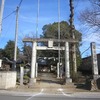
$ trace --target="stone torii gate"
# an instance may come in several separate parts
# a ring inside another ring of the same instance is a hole
[[[24,42],[31,42],[32,44],[32,52],[31,67],[31,72],[30,85],[33,85],[31,84],[36,83],[36,75],[35,77],[36,73],[36,58],[37,50],[65,50],[65,78],[66,76],[65,82],[68,83],[72,82],[72,79],[70,77],[70,72],[69,57],[69,44],[70,42],[73,43],[79,42],[78,41],[70,39],[64,39],[66,40],[62,39],[58,40],[59,39],[43,39],[39,38],[39,39],[28,38],[24,38],[23,41]],[[64,43],[65,45],[65,47],[60,46],[62,47],[59,48],[58,46],[53,46],[53,44],[54,42],[59,43]],[[38,46],[37,43],[39,42],[47,42],[48,44],[48,46]]]

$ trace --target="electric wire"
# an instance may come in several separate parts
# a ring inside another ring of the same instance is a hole
[[[18,9],[15,10],[10,13],[5,17],[2,19],[3,21],[9,17],[13,14],[17,12],[15,11]],[[19,7],[20,8],[23,0],[21,0],[17,7]],[[7,27],[7,32],[4,33],[7,33],[3,35],[7,36],[5,35],[8,33],[8,29]],[[0,43],[4,41],[1,41],[4,39],[2,39],[0,40],[1,42]],[[14,21],[13,19],[12,21]],[[10,25],[11,25],[11,24],[10,23]]]
[[[77,13],[76,10],[79,4],[80,0],[75,0],[77,1],[75,6],[74,7],[74,12]]]
[[[13,20],[10,20],[9,25],[7,22],[8,26],[6,30],[4,30],[5,32],[4,33],[6,34],[3,34],[3,37],[6,37],[8,33],[12,27],[11,26],[14,22],[14,17],[13,15],[11,19]],[[0,43],[1,45],[4,41],[3,42],[4,38],[0,38]],[[10,32],[9,36],[12,35]],[[2,37],[2,36],[1,35],[1,37]]]
[[[90,49],[90,45],[86,50],[81,53],[81,56],[87,51]]]
[[[23,0],[21,0],[18,6],[20,9],[21,3],[22,5]]]
[[[7,16],[2,19],[3,20],[4,20],[9,17],[13,14],[16,13],[16,10],[13,11],[7,15]],[[20,8],[21,5],[23,0],[21,0],[18,6]]]
[[[2,19],[3,20],[4,20],[10,16],[17,11],[15,10],[13,11],[7,15],[7,16]],[[18,6],[20,8],[21,5],[23,0],[21,0]]]
[[[10,16],[17,11],[15,10],[9,14],[5,17],[2,19],[4,20]]]

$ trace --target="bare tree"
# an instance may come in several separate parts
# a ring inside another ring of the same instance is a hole
[[[86,8],[85,10],[80,13],[80,15],[79,20],[84,24],[90,27],[90,28],[94,28],[96,32],[97,31],[100,31],[100,0],[89,0],[91,3],[91,7],[90,8]]]

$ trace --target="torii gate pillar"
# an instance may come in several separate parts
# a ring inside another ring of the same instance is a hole
[[[66,85],[67,83],[71,83],[72,81],[72,79],[70,77],[70,72],[69,59],[69,43],[67,42],[65,42],[65,77],[66,77],[65,81]]]
[[[36,83],[35,71],[36,65],[36,49],[37,43],[35,42],[33,42],[32,47],[32,52],[31,65],[31,72],[30,85],[33,85],[33,83]]]

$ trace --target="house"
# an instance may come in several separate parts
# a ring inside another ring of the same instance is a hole
[[[3,57],[1,65],[0,70],[5,71],[11,71],[12,69],[13,61],[10,61],[8,58],[4,57]]]

